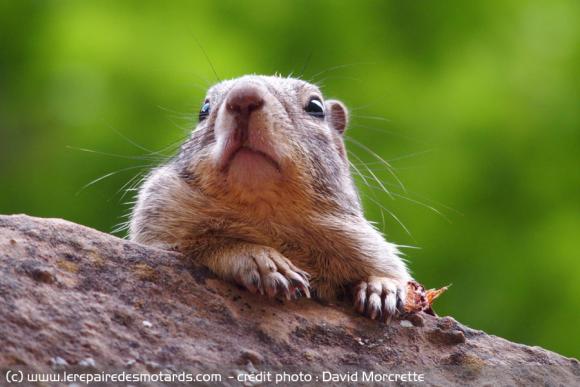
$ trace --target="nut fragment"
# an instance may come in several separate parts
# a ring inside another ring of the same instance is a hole
[[[409,281],[407,284],[407,296],[403,308],[405,313],[416,313],[422,311],[428,314],[435,315],[432,305],[435,300],[448,289],[450,285],[437,289],[425,290],[424,286],[415,281]]]

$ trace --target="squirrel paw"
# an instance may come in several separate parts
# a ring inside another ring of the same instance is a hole
[[[291,261],[275,250],[267,247],[258,247],[244,253],[237,262],[237,266],[234,276],[235,281],[253,293],[258,293],[272,298],[282,294],[286,299],[297,298],[300,294],[310,298],[309,283],[309,274],[296,267]]]
[[[373,319],[380,318],[387,322],[398,313],[398,305],[402,304],[405,299],[406,293],[406,288],[405,284],[392,278],[371,276],[367,281],[362,281],[354,288],[354,303],[357,311]]]

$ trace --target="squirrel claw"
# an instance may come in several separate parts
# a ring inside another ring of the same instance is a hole
[[[362,281],[354,288],[354,302],[355,308],[358,312],[367,316],[372,319],[380,319],[390,324],[392,317],[398,314],[397,306],[404,298],[405,290],[405,286],[399,286],[399,282],[391,278],[383,277],[376,277],[372,276],[366,281]]]
[[[237,263],[238,271],[233,277],[236,282],[244,287],[252,293],[259,293],[270,298],[281,296],[288,300],[304,295],[310,299],[309,283],[308,279],[309,275],[305,272],[297,268],[292,262],[275,250],[267,247],[257,246],[256,247],[237,258]]]

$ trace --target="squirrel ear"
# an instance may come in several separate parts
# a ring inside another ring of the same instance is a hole
[[[348,123],[348,112],[344,104],[337,100],[327,100],[326,103],[327,119],[331,127],[337,131],[341,134],[343,134],[347,127]]]

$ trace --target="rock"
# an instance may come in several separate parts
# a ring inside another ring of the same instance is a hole
[[[259,353],[250,349],[243,349],[241,352],[240,357],[241,363],[244,364],[248,362],[249,361],[256,365],[258,364],[262,364],[264,361],[264,357]]]
[[[424,325],[424,320],[421,313],[416,313],[418,314],[408,314],[404,316],[404,319],[409,321],[416,327],[423,327]]]
[[[62,220],[33,218],[20,216],[0,216],[0,375],[12,368],[50,372],[55,369],[70,369],[72,364],[90,367],[98,373],[113,370],[152,373],[170,369],[172,373],[212,371],[223,375],[222,385],[241,385],[239,381],[227,377],[241,374],[240,367],[259,372],[265,378],[268,372],[289,373],[287,381],[298,380],[294,385],[306,384],[309,376],[322,378],[323,372],[352,377],[364,371],[376,376],[391,372],[414,372],[424,374],[425,385],[576,385],[580,377],[579,362],[540,348],[517,344],[468,328],[451,318],[439,318],[424,314],[403,317],[408,322],[384,324],[357,315],[348,303],[323,304],[314,300],[302,299],[290,302],[271,300],[249,293],[218,279],[208,271],[177,253],[149,248]]]
[[[82,360],[78,363],[79,366],[84,367],[96,367],[96,363],[94,359],[89,357]]]
[[[466,338],[461,330],[444,330],[440,328],[435,328],[427,333],[428,340],[435,344],[444,345],[454,345],[466,342]]]
[[[58,356],[57,356],[50,359],[50,365],[54,368],[61,368],[69,365],[67,361],[64,359]]]

